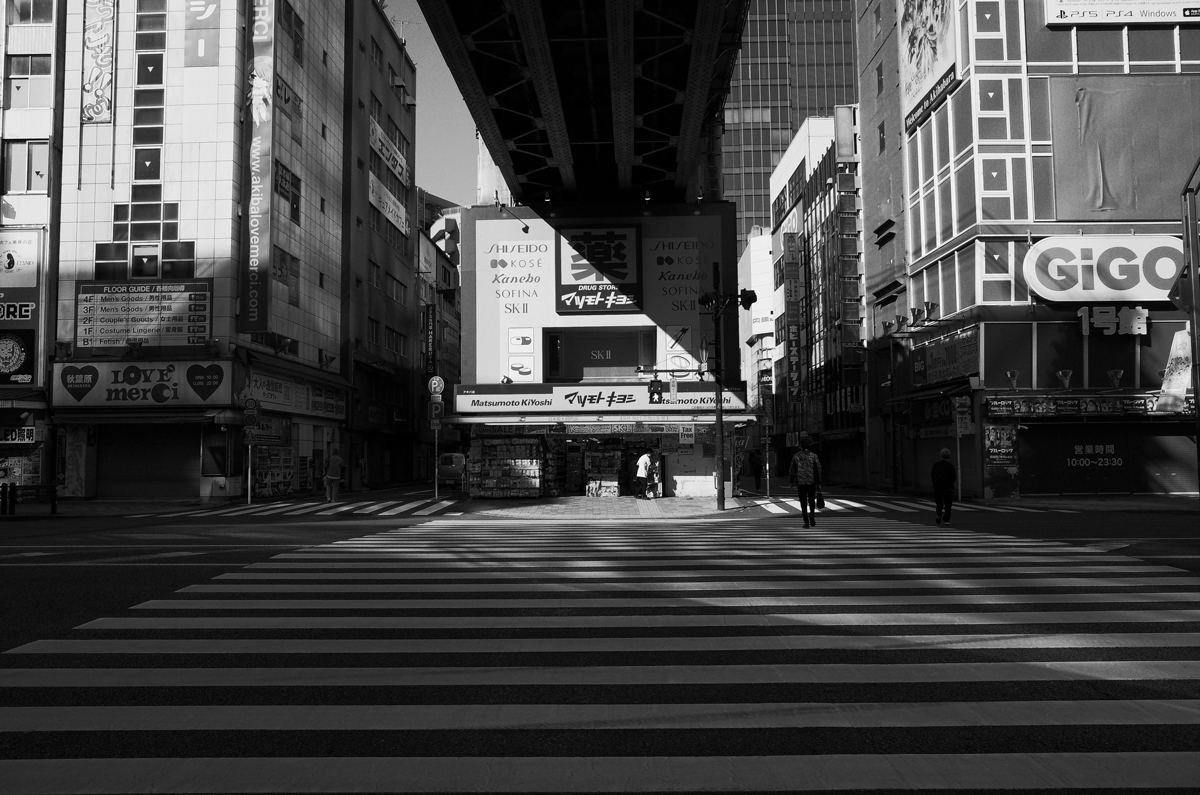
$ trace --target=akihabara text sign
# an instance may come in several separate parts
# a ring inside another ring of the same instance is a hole
[[[958,83],[956,58],[955,11],[956,4],[948,0],[897,0],[897,9],[900,34],[897,38],[900,46],[899,60],[903,111],[905,115],[905,129],[910,130],[921,122]]]
[[[121,408],[146,408],[209,405],[228,405],[231,401],[231,383],[230,364],[226,362],[191,363],[187,362],[110,362],[82,364],[55,363],[53,391],[56,409],[86,406]]]
[[[624,384],[576,384],[558,385],[536,384],[484,385],[455,385],[455,410],[464,414],[491,413],[582,412],[604,414],[612,412],[646,411],[667,412],[673,410],[692,412],[715,409],[715,398],[711,383],[679,382],[675,402],[651,403],[648,383]],[[725,391],[723,395],[723,408],[727,410],[745,410],[745,394]]]
[[[558,244],[556,292],[558,315],[642,312],[642,289],[640,259],[639,229],[635,227],[563,228],[556,239]]]
[[[1023,261],[1023,273],[1030,290],[1046,300],[1060,302],[1169,302],[1168,293],[1184,267],[1183,245],[1179,238],[1149,235],[1107,236],[1047,237],[1030,248]]]

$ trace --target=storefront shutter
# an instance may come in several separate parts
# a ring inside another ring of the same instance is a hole
[[[103,499],[149,500],[182,500],[199,498],[200,458],[200,424],[142,426],[127,424],[97,425],[97,497]]]

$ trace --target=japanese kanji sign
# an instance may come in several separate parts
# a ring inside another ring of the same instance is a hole
[[[1092,328],[1098,329],[1105,335],[1121,334],[1144,335],[1149,334],[1149,311],[1139,306],[1118,308],[1113,306],[1085,307],[1079,309],[1077,314],[1081,319],[1081,331],[1083,336],[1090,336]]]
[[[642,291],[639,230],[635,227],[560,229],[557,276],[556,309],[559,315],[582,314],[637,313],[642,311]]]

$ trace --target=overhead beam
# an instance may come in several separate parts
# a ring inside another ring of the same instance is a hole
[[[701,0],[697,3],[696,22],[692,34],[692,46],[685,95],[686,99],[679,133],[675,179],[675,186],[678,191],[685,191],[694,178],[697,155],[700,149],[700,137],[704,116],[709,100],[709,92],[713,77],[713,71],[720,40],[725,0]],[[685,201],[695,197],[684,196]]]
[[[466,105],[470,110],[480,136],[505,180],[514,199],[524,198],[522,185],[518,177],[505,140],[491,111],[490,101],[479,80],[462,37],[449,9],[449,0],[418,0],[418,4],[462,95]]]
[[[511,13],[516,20],[530,74],[530,79],[534,87],[555,165],[559,171],[564,189],[572,193],[576,188],[573,158],[558,84],[549,45],[549,40],[542,12],[541,0],[509,0],[508,5]]]
[[[631,188],[634,153],[634,0],[606,0],[606,17],[615,162],[617,169],[618,188],[623,191]]]

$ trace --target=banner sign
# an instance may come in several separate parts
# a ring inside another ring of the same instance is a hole
[[[138,407],[221,406],[231,404],[231,363],[217,361],[199,363],[177,361],[173,362],[96,362],[85,364],[54,363],[53,400],[57,408],[88,406],[119,408]]]
[[[915,347],[912,351],[912,378],[914,387],[942,382],[968,376],[979,372],[979,338],[978,327],[934,341],[925,346]]]
[[[465,414],[493,413],[582,412],[604,414],[619,412],[644,411],[664,412],[674,409],[686,412],[714,409],[715,401],[712,383],[679,382],[677,402],[673,404],[666,401],[651,403],[648,383],[624,384],[566,384],[455,385],[454,405],[457,412]],[[744,410],[746,406],[745,394],[723,391],[723,406],[724,410]]]
[[[1017,427],[1010,425],[988,426],[985,430],[984,436],[985,458],[985,466],[992,467],[1014,467],[1018,465],[1016,447]]]
[[[428,377],[437,375],[438,356],[436,334],[436,309],[435,305],[428,305],[423,311],[422,337],[425,355],[425,373]]]
[[[112,117],[115,42],[116,0],[85,0],[84,7],[81,83],[81,101],[80,120],[82,124],[111,123]]]
[[[378,180],[374,174],[368,174],[369,201],[374,206],[395,226],[405,235],[409,234],[408,218],[403,204]]]
[[[406,159],[399,149],[386,134],[378,122],[372,119],[370,126],[370,145],[381,157],[385,164],[406,187],[410,184],[409,179]]]
[[[257,446],[285,446],[290,447],[292,442],[292,420],[287,417],[270,416],[259,413],[256,425],[245,427],[244,439],[248,443]]]
[[[215,66],[219,64],[221,26],[220,0],[189,0],[184,11],[184,67]]]
[[[1104,24],[1111,25],[1138,25],[1142,24],[1167,25],[1178,23],[1192,23],[1200,21],[1200,5],[1193,0],[1045,0],[1045,17],[1047,26],[1056,25]]]
[[[948,0],[929,0],[925,2],[913,2],[909,0],[897,0],[900,33],[897,37],[901,49],[899,61],[902,103],[906,131],[910,131],[922,121],[958,83],[956,57],[957,46],[955,31],[956,4]]]
[[[332,387],[325,387],[298,381],[268,373],[252,372],[250,376],[250,387],[248,397],[256,398],[263,409],[320,416],[344,420],[346,413],[345,391]]]
[[[244,189],[247,207],[247,219],[242,256],[242,279],[238,327],[241,332],[269,332],[272,243],[271,212],[274,172],[273,118],[274,86],[274,38],[275,24],[273,0],[252,0],[253,9],[247,26],[250,60],[247,67],[249,89],[247,100],[250,119],[246,127],[248,175]]]
[[[1177,412],[1184,410],[1186,392],[1191,383],[1191,370],[1194,364],[1191,360],[1190,334],[1184,329],[1174,334],[1156,410]]]
[[[202,344],[211,337],[212,289],[210,280],[170,283],[144,282],[77,282],[76,315],[76,347],[81,348],[123,347],[128,340],[139,340],[152,346],[181,346]]]
[[[636,227],[614,227],[610,228],[562,229],[557,239],[558,261],[556,281],[558,315],[632,313],[642,312],[642,291],[640,245],[640,230]]]
[[[0,385],[41,386],[44,379],[44,367],[40,366],[39,340],[42,323],[39,309],[43,302],[38,280],[40,254],[42,247],[40,231],[27,229],[2,229],[0,233]]]

